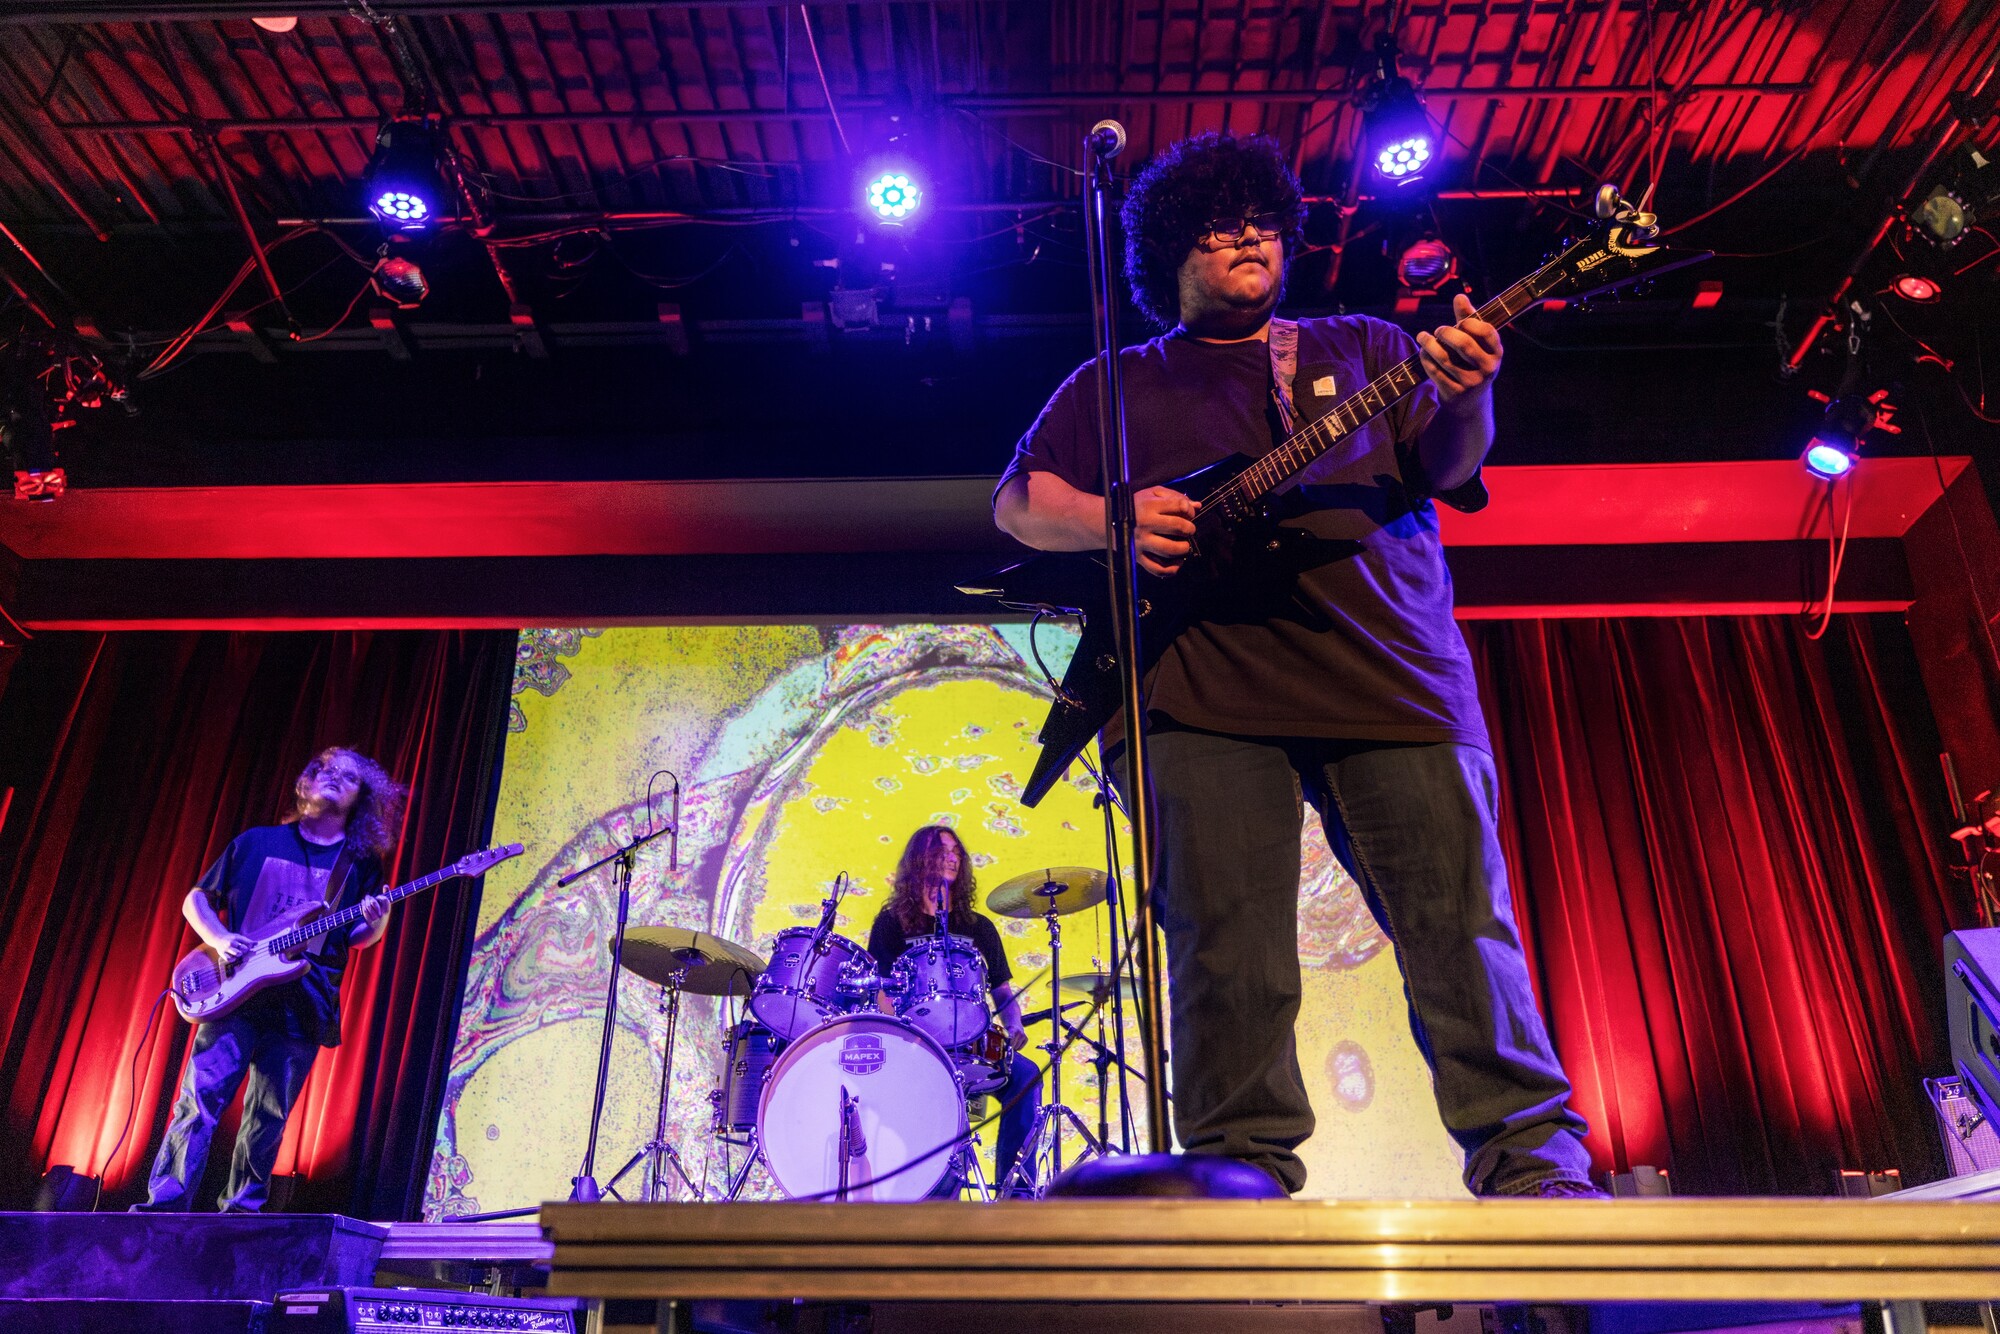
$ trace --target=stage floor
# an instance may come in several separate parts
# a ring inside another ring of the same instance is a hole
[[[986,1204],[548,1204],[539,1217],[554,1246],[550,1293],[609,1298],[722,1298],[839,1301],[1472,1303],[1982,1301],[2000,1296],[2000,1203],[1698,1198],[1599,1201],[1462,1201],[1373,1202],[1074,1200]]]

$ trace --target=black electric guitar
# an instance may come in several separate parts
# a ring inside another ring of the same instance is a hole
[[[1143,675],[1178,635],[1212,606],[1242,604],[1246,592],[1326,562],[1325,543],[1279,521],[1279,498],[1293,480],[1365,424],[1414,392],[1427,379],[1419,357],[1412,356],[1385,372],[1259,458],[1236,456],[1170,484],[1201,503],[1190,554],[1177,573],[1168,579],[1140,573],[1138,604]],[[960,592],[994,597],[1010,608],[1082,617],[1081,639],[1039,735],[1043,748],[1020,800],[1034,807],[1122,705],[1104,552],[1044,553],[1002,569]],[[1477,317],[1500,328],[1546,299],[1596,296],[1707,257],[1705,252],[1671,252],[1657,242],[1657,220],[1627,203],[1607,184],[1596,193],[1597,224],[1582,238],[1477,311]]]

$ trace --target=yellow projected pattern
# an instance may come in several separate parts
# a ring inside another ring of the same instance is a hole
[[[1014,800],[1038,750],[1033,737],[1048,704],[1021,627],[699,627],[525,632],[494,838],[525,843],[530,854],[488,875],[425,1213],[445,1217],[565,1197],[584,1151],[617,899],[607,872],[560,891],[553,880],[648,828],[647,779],[663,768],[682,776],[679,868],[670,870],[664,841],[638,854],[629,925],[674,924],[715,932],[767,955],[776,932],[817,921],[820,899],[843,870],[854,883],[836,928],[859,945],[881,905],[905,838],[926,822],[955,826],[972,854],[982,894],[1010,876],[1050,865],[1104,865],[1104,833],[1093,784],[1080,768],[1033,811]],[[1299,1053],[1321,1126],[1305,1150],[1312,1196],[1458,1195],[1458,1154],[1438,1124],[1424,1067],[1409,1037],[1396,963],[1311,823],[1301,902],[1301,949],[1308,971]],[[594,1175],[604,1183],[653,1136],[665,1029],[661,989],[628,973],[622,978],[612,1072]],[[727,1007],[693,997],[682,1006],[667,1132],[693,1178],[713,1194],[744,1158],[710,1134],[710,1091],[720,1086]],[[1042,922],[997,920],[1028,1011],[1047,1008],[1048,941]],[[1063,972],[1085,972],[1108,957],[1104,910],[1063,919]],[[1064,1099],[1096,1126],[1097,1077],[1080,1045],[1065,1059]],[[1042,655],[1060,673],[1074,638],[1044,628]],[[670,781],[657,779],[652,811],[664,818]],[[636,1199],[644,1171],[635,1169],[618,1188]],[[769,1196],[770,1185],[753,1172],[746,1196]]]

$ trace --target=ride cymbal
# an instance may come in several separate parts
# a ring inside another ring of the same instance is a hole
[[[627,930],[622,958],[623,967],[639,976],[663,986],[674,986],[676,974],[680,975],[679,987],[684,993],[715,996],[750,994],[755,978],[765,969],[766,961],[752,951],[720,937],[675,926],[647,926]]]
[[[985,905],[988,911],[1006,917],[1028,919],[1043,917],[1053,904],[1056,915],[1066,915],[1086,910],[1107,900],[1106,876],[1103,871],[1085,867],[1053,867],[1021,874],[1004,882],[989,893]]]

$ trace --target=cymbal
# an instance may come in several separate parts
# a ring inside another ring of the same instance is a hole
[[[1089,909],[1107,900],[1106,877],[1103,871],[1085,867],[1052,867],[1020,874],[1006,881],[990,892],[986,901],[986,910],[1002,916],[1027,919],[1043,917],[1053,900],[1056,914],[1065,915]],[[1046,888],[1052,884],[1061,888],[1052,893]]]
[[[1074,994],[1094,998],[1099,986],[1106,988],[1106,1003],[1109,1004],[1111,989],[1115,983],[1118,991],[1127,1003],[1138,1003],[1139,994],[1133,979],[1129,976],[1115,978],[1108,973],[1094,972],[1065,976],[1060,979],[1061,992],[1066,996]]]
[[[653,926],[628,929],[621,962],[628,971],[663,986],[673,986],[676,973],[681,971],[680,990],[691,995],[749,995],[754,981],[767,965],[756,953],[723,938],[674,926]]]

